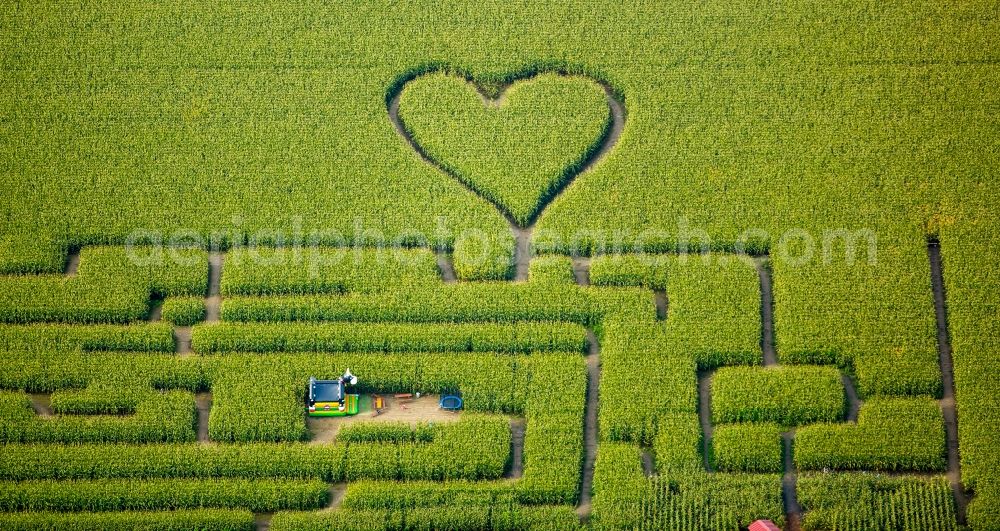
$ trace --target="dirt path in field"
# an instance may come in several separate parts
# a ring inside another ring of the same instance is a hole
[[[647,448],[641,448],[641,461],[643,472],[646,477],[651,477],[656,474],[655,467],[655,459],[651,450]]]
[[[523,453],[526,424],[526,420],[520,417],[510,419],[511,439],[511,459],[508,467],[504,475],[505,478],[515,479],[520,478],[523,474]]]
[[[326,510],[334,510],[338,509],[343,501],[347,488],[347,483],[337,483],[331,485],[329,491],[329,501]]]
[[[584,428],[584,447],[585,453],[582,473],[581,488],[577,513],[585,524],[590,519],[593,479],[599,440],[598,423],[599,401],[600,362],[599,358],[600,346],[595,334],[592,329],[587,329],[587,336],[589,348],[586,358],[587,376],[586,398]]]
[[[80,248],[73,247],[68,250],[68,252],[64,269],[64,275],[68,277],[72,277],[76,276],[80,262]]]
[[[590,286],[590,258],[575,258],[572,262],[573,273],[576,283],[581,286]]]
[[[576,512],[584,524],[590,520],[593,479],[599,440],[598,414],[599,410],[600,356],[600,346],[597,336],[592,328],[587,328],[588,353],[585,359],[587,371],[587,380],[584,425],[584,459],[581,474],[581,483],[579,500]],[[583,259],[574,260],[574,275],[578,284],[582,286],[589,286],[589,260]]]
[[[664,321],[668,319],[669,305],[669,301],[668,296],[665,290],[654,290],[654,303],[656,310],[656,316],[658,321]]]
[[[306,417],[306,423],[311,435],[311,444],[327,444],[335,441],[339,431],[343,426],[360,421],[377,422],[402,422],[414,426],[421,422],[439,423],[456,422],[462,413],[443,410],[439,406],[440,395],[423,395],[419,398],[409,399],[398,399],[390,394],[382,394],[386,406],[381,414],[376,415],[374,410],[363,411],[354,416],[336,417]]]
[[[220,321],[221,301],[221,292],[220,288],[222,271],[225,255],[219,252],[210,252],[208,263],[208,292],[205,299],[205,323]],[[192,327],[185,327],[173,326],[173,333],[175,344],[175,352],[181,356],[188,356],[193,355],[191,343]]]
[[[770,267],[769,256],[754,257],[754,265],[759,277],[761,301],[760,307],[761,319],[761,348],[763,355],[763,366],[768,367],[778,367],[778,360],[774,330],[774,314],[773,281]],[[794,430],[782,433],[783,443],[783,459],[782,496],[786,517],[786,528],[790,531],[799,531],[802,511],[797,499],[797,473],[793,457]],[[856,392],[852,401],[849,399],[850,409],[854,410],[858,402]],[[854,393],[853,384],[846,387],[848,395]]]
[[[153,323],[162,321],[162,312],[163,300],[160,298],[154,298],[150,304],[150,309],[147,321]]]
[[[206,311],[205,318],[205,322],[217,322],[220,320],[221,300],[221,278],[224,259],[224,255],[219,252],[211,252],[209,255],[209,276],[208,295],[205,301]]]
[[[754,258],[754,265],[759,277],[761,300],[760,312],[761,316],[761,347],[763,354],[763,366],[776,366],[778,362],[776,351],[774,334],[773,299],[773,287],[769,261],[767,256]]]
[[[522,228],[514,224],[512,220],[508,219],[511,224],[511,230],[515,238],[514,261],[515,268],[514,275],[514,281],[521,282],[528,280],[530,264],[531,259],[534,254],[531,240],[533,227]]]
[[[46,418],[52,417],[53,413],[50,406],[51,399],[51,395],[47,393],[31,393],[29,396],[29,400],[34,411],[39,417]]]
[[[212,405],[212,394],[209,392],[202,392],[195,395],[197,411],[197,441],[204,443],[210,442],[209,435],[209,418]]]
[[[270,528],[270,524],[273,517],[273,513],[259,513],[254,516],[255,524],[255,529],[258,531],[268,531]]]
[[[961,466],[958,433],[958,422],[955,397],[954,370],[948,323],[946,294],[944,283],[940,244],[934,240],[928,243],[928,255],[930,263],[932,287],[934,299],[937,328],[937,339],[943,387],[943,397],[939,402],[945,422],[947,446],[948,477],[951,484],[956,503],[956,515],[960,525],[965,525],[968,500],[962,482],[960,466]]]
[[[702,434],[703,467],[708,473],[713,471],[711,459],[712,439],[713,429],[711,417],[711,380],[715,370],[711,371],[698,371],[698,411]]]
[[[452,257],[444,252],[437,253],[437,263],[443,282],[448,283],[453,283],[457,281],[457,276],[454,267],[454,263]]]
[[[347,483],[336,483],[329,486],[329,493],[327,506],[319,510],[319,512],[333,511],[339,509],[342,503],[346,493],[347,487]],[[255,531],[269,531],[274,513],[259,513],[254,515]]]
[[[491,203],[507,221],[515,240],[514,267],[514,281],[523,281],[527,279],[529,262],[533,252],[531,242],[534,225],[545,208],[582,174],[590,170],[614,148],[623,132],[626,118],[626,110],[623,102],[619,100],[613,88],[604,81],[594,80],[603,87],[611,114],[611,125],[600,140],[598,147],[582,164],[580,170],[566,179],[550,197],[545,198],[525,225],[520,225],[505,207],[481,195],[468,183],[430,158],[426,152],[409,134],[399,116],[399,109],[401,94],[408,80],[398,85],[389,96],[387,108],[388,116],[396,131],[417,154],[423,161],[436,167],[464,186],[468,191]],[[486,105],[498,105],[503,99],[510,83],[500,88],[500,93],[496,99],[489,98],[479,85],[475,87]],[[538,74],[533,74],[528,76],[517,78],[514,82],[530,79]]]
[[[841,373],[841,378],[848,404],[848,408],[846,418],[848,422],[856,423],[857,421],[862,402],[859,397],[856,386],[852,378],[848,375],[842,372]]]
[[[800,528],[802,512],[801,508],[797,500],[797,473],[793,457],[793,447],[795,432],[791,431],[782,433],[783,444],[784,448],[783,452],[784,472],[782,479],[782,494],[783,502],[786,514],[786,529],[789,531],[798,531]]]

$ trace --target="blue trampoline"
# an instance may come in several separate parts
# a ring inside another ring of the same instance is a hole
[[[446,395],[441,398],[439,404],[441,409],[452,411],[456,411],[462,409],[463,405],[463,400],[459,396],[451,395]]]

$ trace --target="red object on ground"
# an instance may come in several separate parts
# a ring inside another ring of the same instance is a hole
[[[749,531],[781,531],[781,529],[777,526],[770,520],[758,520],[749,525]]]

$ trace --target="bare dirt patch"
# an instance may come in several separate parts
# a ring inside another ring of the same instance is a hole
[[[511,459],[504,477],[514,479],[520,478],[523,474],[523,449],[526,426],[526,422],[524,418],[513,418],[510,420],[511,434]]]
[[[360,412],[356,415],[344,417],[307,417],[307,425],[312,436],[311,442],[316,444],[335,442],[338,431],[345,425],[357,422],[404,422],[414,426],[420,423],[432,423],[455,422],[460,418],[461,413],[444,410],[439,407],[440,395],[423,395],[419,398],[405,399],[397,399],[392,394],[381,395],[385,402],[385,408],[377,416],[371,405],[371,395],[362,395]]]
[[[212,394],[209,392],[202,392],[195,395],[197,414],[197,441],[204,443],[209,442],[209,417],[212,405]]]
[[[192,353],[191,343],[192,339],[192,327],[174,327],[173,332],[175,343],[175,352],[179,355],[191,355]]]
[[[80,262],[80,248],[71,248],[68,252],[64,269],[64,275],[68,277],[72,277],[76,276]]]
[[[50,405],[51,395],[46,393],[33,393],[29,395],[32,408],[38,416],[45,418],[52,417],[53,415]]]

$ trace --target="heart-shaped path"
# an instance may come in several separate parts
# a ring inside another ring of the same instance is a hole
[[[441,72],[432,72],[409,80],[390,98],[389,115],[397,130],[424,160],[433,164],[491,203],[509,220],[516,235],[530,228],[545,207],[581,173],[586,171],[607,154],[617,141],[624,124],[624,109],[609,86],[584,76],[543,73],[519,79],[500,89],[497,99],[489,98],[481,88],[465,78]]]

